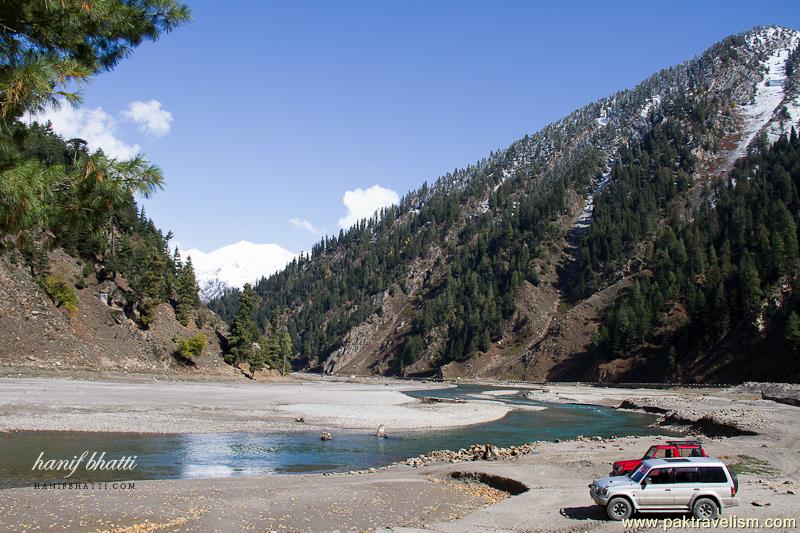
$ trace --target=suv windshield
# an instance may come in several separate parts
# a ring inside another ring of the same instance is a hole
[[[648,470],[648,467],[645,465],[641,465],[634,473],[630,474],[630,479],[638,483],[642,480],[645,474]]]
[[[651,446],[647,451],[644,456],[644,459],[652,459],[656,452],[656,448],[655,446]]]

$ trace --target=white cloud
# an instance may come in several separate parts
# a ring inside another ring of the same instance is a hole
[[[22,117],[26,121],[31,122],[35,121],[44,124],[50,121],[54,131],[66,139],[75,138],[80,138],[86,141],[90,150],[102,149],[108,156],[118,159],[128,159],[140,152],[140,146],[136,144],[130,145],[118,138],[116,132],[116,124],[114,118],[101,108],[76,108],[66,102],[57,109],[51,108],[37,115]]]
[[[323,236],[323,231],[315,226],[309,221],[305,219],[293,218],[288,221],[293,226],[305,230],[317,236]]]
[[[361,219],[371,217],[375,212],[381,208],[390,206],[399,202],[399,195],[393,190],[376,185],[374,185],[366,189],[359,188],[345,192],[342,200],[347,209],[346,215],[338,221],[339,227],[345,229],[349,228]]]
[[[162,103],[156,100],[142,101],[137,100],[130,103],[127,110],[122,113],[126,118],[136,123],[141,131],[150,135],[156,138],[162,137],[169,133],[173,119],[172,114],[168,111],[162,108]]]

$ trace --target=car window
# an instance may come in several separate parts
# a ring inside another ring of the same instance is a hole
[[[680,457],[695,457],[700,456],[699,449],[695,447],[682,447],[679,449],[680,453]]]
[[[727,477],[722,467],[700,467],[700,476],[701,482],[706,483],[727,483]]]
[[[673,454],[672,449],[662,448],[655,450],[655,455],[649,458],[672,458]]]
[[[651,484],[657,485],[668,484],[673,484],[672,469],[660,468],[662,469],[652,469],[648,474],[648,478]]]
[[[649,468],[645,465],[641,465],[635,472],[630,475],[630,478],[635,482],[640,483],[648,469]]]
[[[699,468],[695,467],[691,467],[689,468],[677,468],[675,471],[675,483],[693,483],[695,484],[700,482]]]
[[[656,452],[656,448],[655,446],[651,446],[645,454],[643,459],[649,459],[653,458],[653,457]]]

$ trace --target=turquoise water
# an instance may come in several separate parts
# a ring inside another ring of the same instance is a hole
[[[616,411],[608,408],[580,405],[549,404],[513,397],[498,397],[497,400],[513,404],[544,406],[548,409],[536,411],[513,411],[501,420],[478,425],[435,431],[426,430],[391,433],[388,439],[376,439],[371,431],[335,431],[333,441],[320,441],[319,432],[263,433],[235,433],[156,435],[55,432],[20,432],[0,435],[0,488],[29,485],[48,480],[46,473],[30,470],[40,453],[45,452],[45,458],[70,458],[85,451],[106,451],[106,458],[137,455],[137,469],[127,472],[92,472],[89,476],[81,469],[72,479],[76,481],[105,481],[147,479],[215,477],[277,473],[316,473],[354,470],[380,466],[437,449],[458,449],[476,443],[493,443],[499,446],[515,445],[537,440],[569,439],[579,435],[645,435],[655,433],[647,426],[655,420],[653,415]],[[408,392],[412,396],[434,396],[446,398],[467,398],[482,391],[499,387],[464,385],[457,388]]]

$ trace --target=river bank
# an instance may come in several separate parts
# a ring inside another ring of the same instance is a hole
[[[448,385],[386,381],[365,383],[315,379],[296,379],[287,382],[271,383],[242,381],[225,383],[170,381],[99,381],[35,378],[0,378],[0,430],[113,432],[118,433],[176,433],[263,432],[344,429],[377,429],[382,423],[395,430],[457,427],[483,423],[503,418],[511,410],[506,404],[496,401],[476,401],[453,403],[428,403],[405,395],[402,391],[441,388]]]
[[[498,461],[461,459],[451,454],[431,454],[427,459],[349,474],[284,476],[280,475],[212,479],[137,481],[133,490],[82,490],[25,488],[0,490],[0,530],[41,529],[135,531],[291,530],[296,531],[366,530],[476,532],[481,531],[586,531],[618,531],[621,525],[606,521],[603,510],[591,504],[586,487],[592,479],[607,475],[612,461],[640,456],[651,443],[670,439],[666,436],[609,438],[588,438],[536,443],[526,449],[529,453]],[[726,510],[725,515],[747,518],[797,518],[800,499],[800,407],[762,400],[756,392],[740,389],[675,389],[666,391],[563,386],[514,387],[522,391],[552,396],[552,401],[586,403],[616,407],[622,404],[664,410],[662,422],[671,425],[670,412],[687,419],[715,416],[758,435],[704,437],[706,449],[740,471],[742,507]]]

